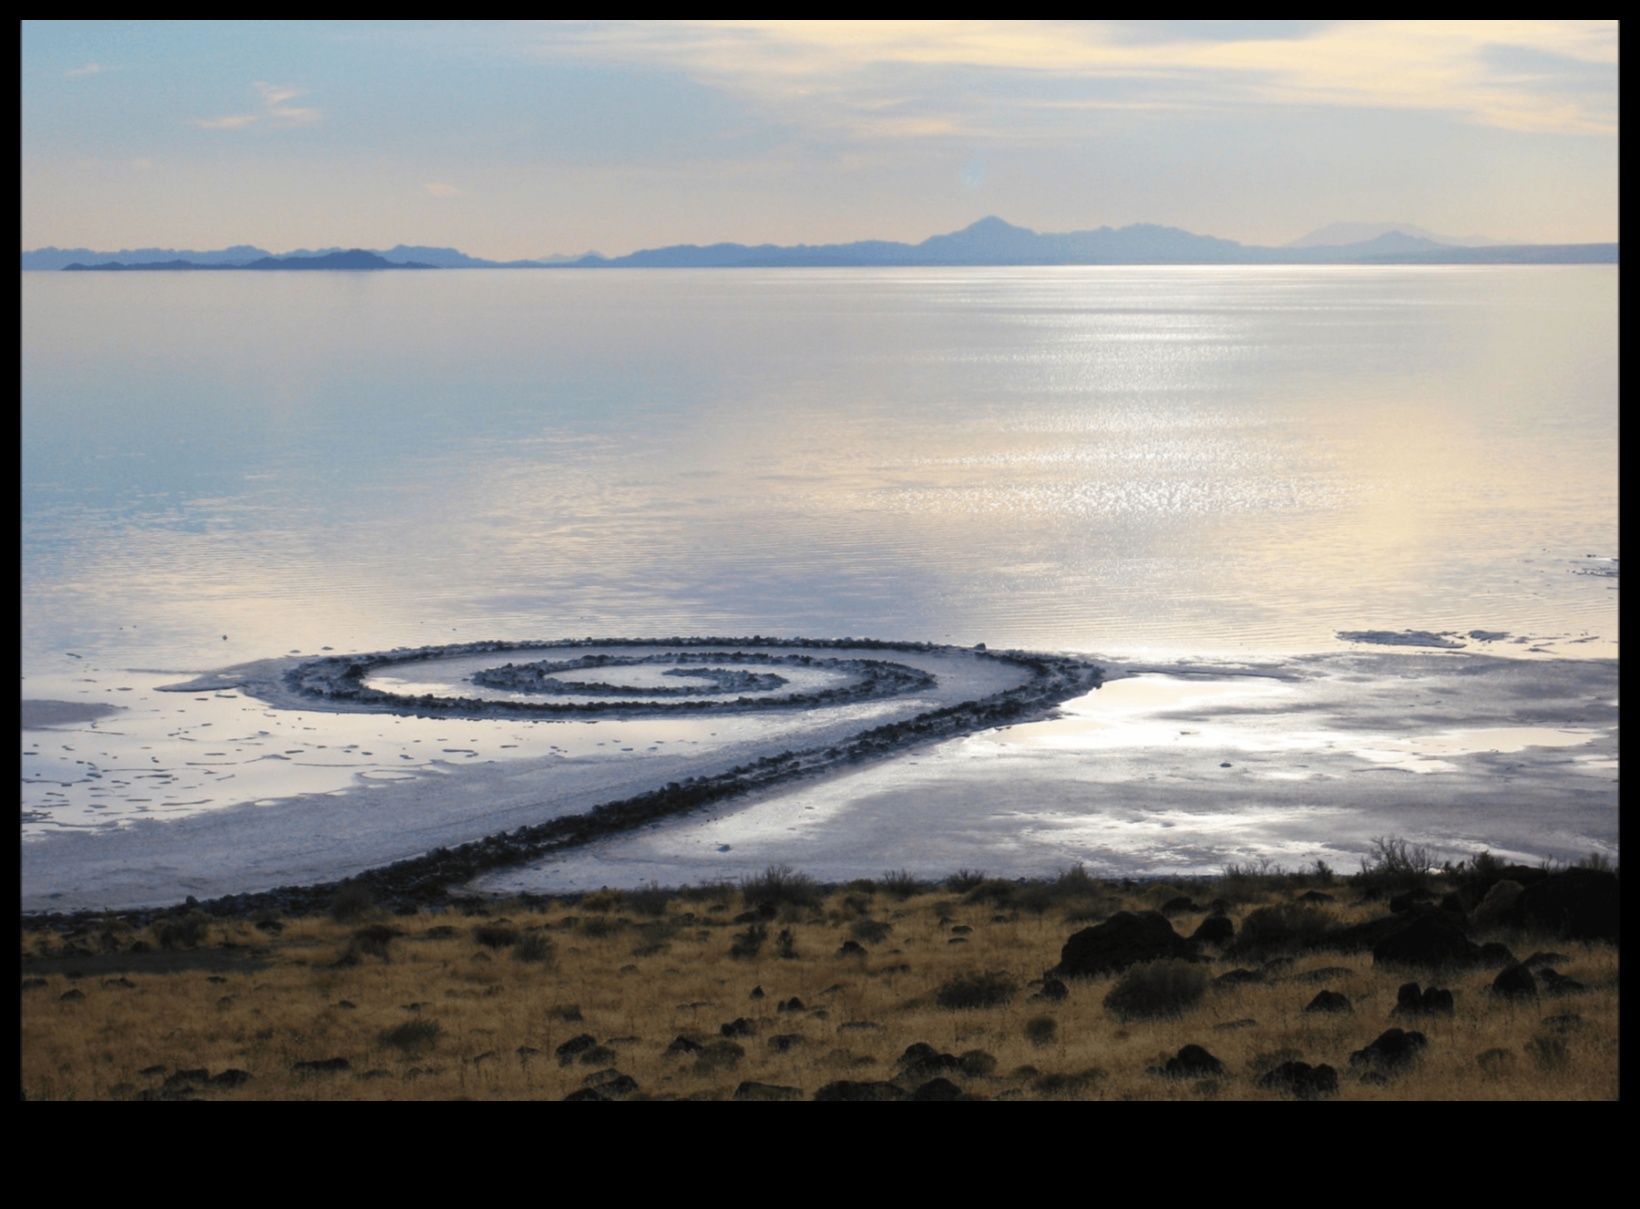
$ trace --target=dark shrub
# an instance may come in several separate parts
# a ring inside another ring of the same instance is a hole
[[[615,935],[629,926],[629,921],[619,918],[612,920],[602,915],[594,915],[583,920],[580,925],[581,932],[586,936],[593,939],[601,939]]]
[[[743,898],[748,908],[779,907],[787,905],[798,907],[812,907],[818,905],[822,897],[820,888],[814,878],[785,864],[770,865],[763,874],[743,880],[741,888]]]
[[[1368,897],[1377,898],[1428,890],[1427,878],[1435,864],[1434,855],[1427,849],[1403,839],[1384,837],[1372,840],[1374,848],[1373,857],[1361,859],[1361,872],[1353,881]]]
[[[968,893],[986,881],[983,871],[965,869],[960,869],[953,875],[947,878],[945,884],[947,889],[955,893]]]
[[[768,929],[761,925],[751,925],[743,932],[735,934],[728,955],[733,958],[745,959],[757,956],[768,935]]]
[[[545,965],[550,965],[555,961],[556,949],[553,940],[542,931],[537,930],[525,933],[520,938],[512,953],[513,960],[524,962],[535,962]]]
[[[378,1037],[382,1045],[396,1047],[407,1054],[435,1046],[441,1032],[441,1026],[435,1021],[417,1019],[408,1021],[381,1032]]]
[[[500,949],[510,947],[519,941],[520,933],[512,927],[499,924],[486,924],[473,927],[473,936],[477,943],[492,949]]]
[[[355,952],[388,960],[390,941],[404,934],[401,930],[382,924],[374,924],[355,930],[352,935],[352,946]]]
[[[850,932],[853,937],[867,944],[880,944],[892,930],[892,925],[886,922],[865,918],[853,921],[850,927]]]
[[[1207,975],[1200,967],[1179,960],[1163,960],[1131,968],[1104,998],[1104,1006],[1125,1020],[1157,1018],[1180,1015],[1200,1002],[1207,984]]]
[[[885,872],[879,882],[880,888],[885,892],[899,899],[904,900],[923,892],[928,887],[903,868],[897,871]]]
[[[209,917],[196,911],[162,920],[155,924],[153,930],[156,939],[162,949],[179,949],[194,948],[204,941],[208,933]]]
[[[999,907],[1013,906],[1021,887],[1014,882],[1001,879],[987,879],[971,888],[965,896],[964,902],[970,905],[989,904]]]
[[[647,886],[627,892],[624,896],[624,904],[637,914],[658,917],[664,914],[672,896],[670,892],[662,888],[656,882],[650,882]]]
[[[1250,913],[1243,922],[1232,946],[1232,951],[1239,956],[1263,956],[1286,952],[1303,952],[1322,945],[1336,926],[1331,915],[1317,907],[1290,903],[1259,908]]]
[[[943,984],[936,993],[936,1002],[940,1007],[951,1010],[967,1010],[989,1008],[1003,1005],[1010,1001],[1018,989],[1013,977],[1003,972],[987,971],[982,973],[970,973],[959,975]]]
[[[1044,1046],[1051,1043],[1057,1035],[1057,1023],[1053,1017],[1044,1015],[1032,1018],[1025,1026],[1025,1037],[1035,1046]]]

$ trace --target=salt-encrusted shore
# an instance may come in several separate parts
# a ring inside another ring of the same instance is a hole
[[[484,873],[751,792],[858,766],[912,747],[1039,716],[1099,685],[1101,669],[1080,657],[849,639],[818,641],[754,639],[585,640],[561,643],[479,643],[322,660],[274,660],[211,674],[174,687],[187,693],[233,688],[286,708],[338,712],[373,711],[476,718],[516,717],[539,703],[473,695],[467,691],[399,693],[369,687],[370,672],[408,667],[470,687],[474,671],[524,652],[585,657],[655,650],[704,651],[761,666],[760,655],[810,661],[844,685],[819,684],[806,702],[778,687],[773,708],[732,692],[715,701],[647,702],[633,698],[601,703],[600,717],[708,716],[725,735],[696,754],[515,761],[336,794],[303,796],[269,806],[246,805],[92,833],[52,835],[24,845],[22,910],[68,911],[168,905],[181,900],[270,895],[284,908],[325,899],[338,879],[363,876],[383,899],[423,899]],[[547,711],[576,713],[574,704],[541,703]]]

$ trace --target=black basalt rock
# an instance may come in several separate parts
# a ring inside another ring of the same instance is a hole
[[[1338,1089],[1337,1071],[1327,1063],[1314,1066],[1300,1061],[1292,1060],[1283,1063],[1266,1073],[1258,1082],[1259,1087],[1278,1091],[1299,1099],[1313,1099],[1336,1094]]]
[[[1341,993],[1323,989],[1315,996],[1303,1010],[1308,1013],[1349,1013],[1354,1010],[1349,998]]]
[[[1171,958],[1185,959],[1191,956],[1192,945],[1175,932],[1164,916],[1157,912],[1150,911],[1141,913],[1119,912],[1103,923],[1072,934],[1062,949],[1060,964],[1047,973],[1051,976],[1065,978],[1095,977],[1103,974],[1122,971],[1134,965]]]
[[[1384,1032],[1369,1045],[1352,1053],[1349,1060],[1351,1065],[1383,1072],[1399,1070],[1411,1065],[1428,1045],[1427,1037],[1421,1032],[1392,1028]]]
[[[1511,998],[1535,998],[1538,992],[1537,983],[1530,970],[1523,964],[1518,963],[1502,970],[1493,981],[1491,991],[1495,995]]]
[[[1436,913],[1419,914],[1404,927],[1378,941],[1372,949],[1375,965],[1412,966],[1431,968],[1469,966],[1478,961],[1479,949],[1451,920]]]

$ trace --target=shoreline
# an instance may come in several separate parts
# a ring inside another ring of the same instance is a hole
[[[1286,836],[1273,859],[1347,861],[1372,835],[1412,832],[1443,850],[1498,849],[1529,860],[1586,856],[1567,836],[1610,835],[1587,846],[1616,852],[1617,661],[1508,660],[1494,655],[1394,652],[1320,655],[1253,664],[1103,664],[1105,689],[1092,698],[1044,700],[1012,719],[931,719],[931,729],[882,735],[856,727],[863,746],[846,756],[811,761],[787,734],[751,734],[743,759],[702,775],[682,772],[683,761],[651,756],[595,766],[630,771],[619,793],[558,794],[566,814],[542,818],[546,766],[449,769],[408,786],[410,797],[314,797],[267,808],[241,808],[130,830],[172,835],[171,856],[209,864],[211,844],[253,846],[282,836],[268,825],[284,809],[291,827],[330,828],[337,814],[388,800],[413,803],[418,792],[457,802],[481,795],[496,825],[452,843],[426,842],[419,857],[335,870],[334,877],[264,880],[258,893],[318,901],[351,875],[384,877],[407,893],[566,893],[612,885],[679,884],[733,879],[784,862],[829,881],[880,875],[885,865],[907,865],[905,839],[914,834],[919,874],[980,864],[1003,876],[1041,876],[1084,859],[1103,876],[1203,876],[1257,850],[1257,836]],[[1418,750],[1410,734],[1450,746],[1454,735],[1486,744],[1525,724],[1557,732],[1561,748],[1527,746],[1514,752]],[[149,893],[124,897],[127,908],[162,909],[189,894],[186,871],[174,865],[149,877]],[[92,893],[164,865],[152,848],[133,841],[126,861],[86,873]],[[1188,843],[1202,829],[1202,857],[1177,848],[1172,867],[1130,846],[1135,830]],[[23,896],[30,915],[119,908],[104,895],[48,900],[38,891]],[[1017,809],[1033,809],[1065,842],[1021,848]],[[90,860],[100,836],[73,834],[45,842],[76,863]],[[1303,752],[1262,748],[1325,723],[1333,737]],[[1128,692],[1169,697],[1164,704],[1105,718]],[[1230,822],[1250,834],[1245,850],[1214,848],[1212,835]],[[207,902],[250,897],[200,888],[194,896]],[[1143,727],[1198,735],[1156,742]],[[1067,749],[1069,758],[1043,765],[1044,749]],[[1247,683],[1280,690],[1249,697]],[[535,777],[515,803],[504,798]],[[1313,800],[1337,803],[1318,814]]]

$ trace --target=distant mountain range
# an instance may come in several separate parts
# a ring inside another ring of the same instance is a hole
[[[592,254],[580,257],[503,262],[481,260],[447,248],[398,246],[382,252],[332,249],[277,256],[246,246],[204,253],[151,249],[110,253],[49,248],[21,254],[23,270],[186,270],[235,268],[257,270],[446,268],[703,268],[1086,265],[1617,263],[1619,244],[1498,245],[1472,237],[1444,241],[1408,224],[1333,223],[1283,248],[1258,247],[1151,224],[1044,235],[990,216],[956,232],[931,237],[917,244],[875,240],[823,245],[676,245],[610,258]]]

